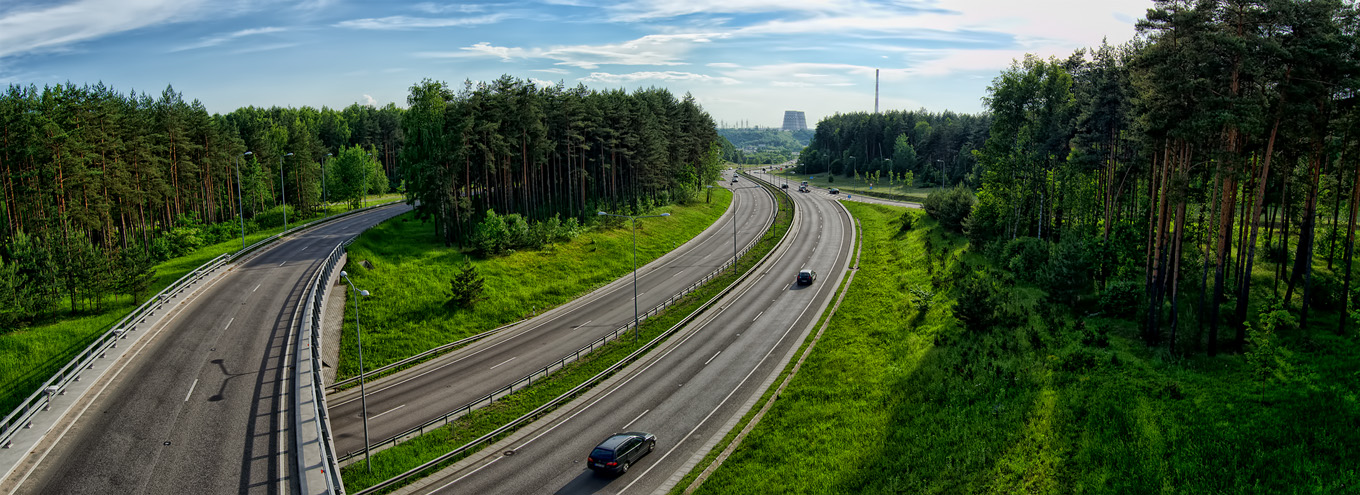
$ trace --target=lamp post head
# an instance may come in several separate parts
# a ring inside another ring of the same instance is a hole
[[[342,270],[340,273],[340,276],[343,277],[347,278],[347,272]]]
[[[667,213],[663,213],[658,216],[664,217],[666,217],[670,216],[670,213],[668,211]]]
[[[365,297],[370,296],[370,292],[367,290],[360,290],[359,293],[360,296],[364,296]]]
[[[295,154],[291,152],[289,153],[288,153],[284,155],[285,157],[289,156],[293,156]]]
[[[606,212],[602,211],[599,211],[597,212],[598,216],[603,216],[608,215]]]
[[[253,155],[253,153],[252,151],[248,151],[244,153],[243,152],[243,156],[248,156]]]

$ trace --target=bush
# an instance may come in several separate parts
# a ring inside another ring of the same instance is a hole
[[[1100,303],[1101,309],[1106,315],[1124,318],[1133,318],[1143,307],[1143,298],[1145,294],[1145,288],[1142,283],[1131,280],[1117,280],[1107,284],[1105,289],[1100,296]]]
[[[460,269],[451,280],[451,290],[449,298],[445,304],[449,307],[471,309],[478,301],[483,300],[484,280],[477,272],[470,259],[465,257]]]
[[[1048,243],[1037,238],[1031,237],[1020,237],[1010,241],[1003,247],[1000,263],[1019,280],[1031,283],[1036,283],[1041,279],[1040,273],[1049,262],[1049,248]]]
[[[265,212],[258,214],[254,217],[254,222],[261,228],[268,229],[282,226],[284,221],[284,211],[287,210],[287,216],[291,218],[297,219],[294,208],[290,205],[285,207],[281,206],[272,208]]]
[[[961,186],[957,186],[946,190],[938,190],[929,194],[923,204],[926,213],[939,221],[941,225],[947,229],[961,233],[966,220],[971,212],[976,200],[969,190]]]
[[[916,221],[918,218],[916,213],[911,211],[906,211],[902,216],[900,220],[901,223],[900,230],[904,232],[909,231],[913,229]]]
[[[1321,310],[1335,311],[1340,309],[1344,291],[1342,282],[1333,275],[1322,271],[1313,271],[1311,279],[1311,284],[1309,290],[1309,301],[1313,308]]]
[[[1058,301],[1070,304],[1074,303],[1077,297],[1089,289],[1092,281],[1092,265],[1089,254],[1091,250],[1084,238],[1074,235],[1068,235],[1060,242],[1051,246],[1048,264],[1045,268],[1041,282],[1045,290]]]
[[[508,231],[506,221],[492,210],[488,210],[485,217],[474,227],[472,242],[474,250],[482,256],[489,256],[499,254],[507,250],[507,241]]]
[[[962,273],[962,277],[956,286],[957,290],[956,304],[953,309],[954,316],[959,320],[970,330],[976,332],[984,332],[989,330],[998,323],[997,318],[997,291],[993,277],[984,270],[971,270],[963,262],[956,266]]]

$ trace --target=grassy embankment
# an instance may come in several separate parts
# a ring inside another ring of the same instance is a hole
[[[626,357],[638,348],[631,339],[622,339],[610,343],[593,353],[525,389],[514,393],[489,406],[475,411],[456,420],[448,427],[438,429],[373,455],[373,474],[367,473],[364,463],[355,463],[342,469],[347,492],[355,492],[395,476],[455,449],[535,409],[575,387]],[[741,259],[735,271],[729,270],[652,318],[645,321],[640,326],[641,340],[643,344],[673,326],[706,302],[715,297],[774,247],[789,226],[792,212],[786,199],[780,201],[780,211],[773,226],[749,253]],[[466,455],[445,462],[441,467],[451,465]],[[466,453],[471,454],[490,444],[485,443]],[[715,188],[714,201],[719,199]]]
[[[785,170],[772,172],[777,177],[788,179],[790,186],[790,190],[796,191],[797,185],[804,181],[808,181],[810,185],[825,188],[839,188],[843,194],[860,194],[894,200],[919,203],[923,202],[930,193],[941,188],[906,187],[899,181],[892,185],[888,184],[886,178],[879,182],[875,182],[871,191],[868,180],[862,176],[858,179],[837,176],[832,180],[828,180],[829,174],[825,173],[813,174],[797,174],[792,168]]]
[[[1067,309],[1041,303],[1038,289],[1019,288],[1010,294],[1012,304],[1031,306],[1028,319],[1011,327],[970,334],[952,316],[953,297],[942,287],[928,305],[918,305],[907,289],[932,290],[931,273],[942,273],[958,254],[970,264],[982,262],[959,237],[941,234],[933,220],[922,218],[915,229],[899,234],[901,209],[849,202],[848,207],[864,223],[864,259],[844,304],[792,383],[737,450],[698,491],[712,493],[1349,493],[1360,483],[1355,461],[1360,449],[1360,349],[1353,334],[1341,338],[1321,329],[1305,336],[1280,338],[1270,382],[1255,373],[1248,355],[1178,358],[1146,348],[1138,339],[1136,325],[1118,320],[1089,317],[1081,328]],[[935,251],[928,256],[922,246],[928,237]]]
[[[132,311],[148,297],[157,293],[186,274],[219,255],[234,252],[241,248],[240,237],[203,247],[190,254],[160,263],[155,268],[156,275],[147,293],[137,305],[126,295],[111,296],[104,304],[104,311],[69,314],[69,300],[63,299],[61,303],[65,309],[49,320],[36,326],[0,334],[0,414],[6,414],[19,404],[91,342]],[[349,206],[333,204],[326,210],[303,219],[290,219],[290,225],[295,226],[333,214],[349,211]],[[280,232],[282,226],[247,234],[245,244],[249,245]],[[399,195],[373,196],[365,203],[371,205],[400,199]]]

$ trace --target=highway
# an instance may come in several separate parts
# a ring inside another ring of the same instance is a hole
[[[823,197],[833,200],[847,200],[859,202],[919,209],[923,206],[918,203],[885,199],[852,192],[848,194],[844,191],[837,195],[831,195],[828,188],[824,188],[809,184],[810,193],[799,193],[798,188],[802,180],[791,177],[776,176],[767,172],[763,172],[758,168],[747,170],[747,173],[777,185],[787,183],[789,187],[787,191],[793,195],[809,195],[817,197]],[[792,166],[792,162],[781,165]]]
[[[467,493],[486,494],[567,493],[650,493],[668,488],[676,476],[683,475],[752,403],[784,367],[830,300],[853,254],[853,221],[837,202],[794,192],[797,214],[787,245],[774,253],[771,262],[763,266],[714,308],[659,347],[600,386],[519,433],[398,493]],[[586,468],[586,456],[597,443],[616,431],[651,431],[658,439],[655,451],[641,459],[627,474],[616,478],[596,475]],[[816,281],[807,287],[794,284],[797,271],[808,267],[819,273]]]
[[[69,430],[54,430],[33,455],[43,456],[18,489],[18,493],[141,493],[164,494],[197,493],[288,493],[296,491],[294,458],[283,454],[292,450],[291,420],[286,413],[287,400],[281,397],[280,382],[288,368],[282,355],[307,278],[336,244],[410,208],[405,205],[393,205],[342,218],[290,236],[237,266],[178,309],[179,313],[154,329],[122,370],[94,398]]]
[[[368,437],[375,445],[466,405],[556,361],[634,319],[632,278],[631,274],[589,294],[510,329],[410,369],[367,384]],[[732,259],[735,221],[737,246],[743,247],[763,233],[774,215],[774,203],[768,192],[745,179],[735,184],[733,205],[717,222],[694,239],[638,270],[638,306],[642,312],[659,304]],[[364,447],[362,406],[358,387],[326,395],[337,455],[361,452]],[[666,218],[651,218],[638,221],[649,229],[665,228]]]

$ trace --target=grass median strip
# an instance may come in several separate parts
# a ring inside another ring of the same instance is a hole
[[[453,421],[449,426],[440,428],[380,452],[372,456],[373,473],[368,473],[364,463],[358,462],[342,469],[346,490],[353,493],[401,474],[413,468],[447,453],[528,413],[577,386],[623,359],[638,348],[631,338],[620,338],[526,388],[499,400],[491,405],[474,411]],[[789,227],[792,217],[791,207],[786,198],[781,197],[779,210],[773,225],[749,253],[741,258],[735,270],[729,270],[700,287],[657,315],[643,322],[640,327],[640,342],[645,343],[670,328],[716,296],[775,247]],[[470,450],[464,455],[427,472],[432,473],[492,443],[488,442]]]

